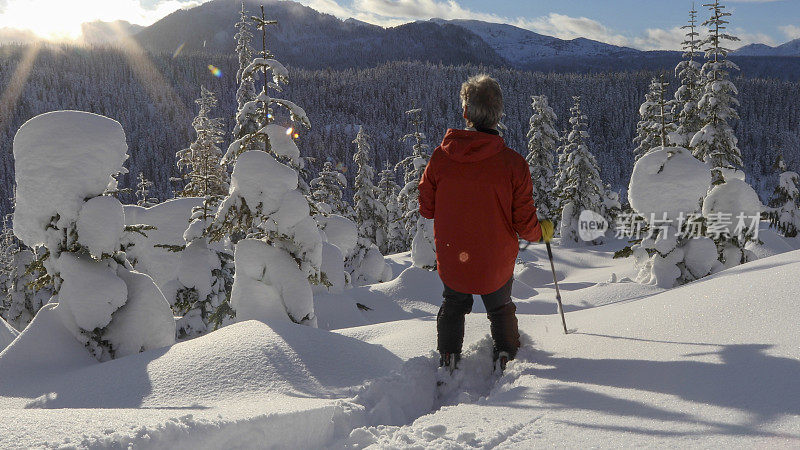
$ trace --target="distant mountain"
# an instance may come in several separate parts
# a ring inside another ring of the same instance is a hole
[[[775,47],[770,46],[763,44],[752,44],[744,46],[733,52],[734,55],[741,56],[791,56],[800,57],[800,38],[799,38]]]
[[[514,66],[527,66],[543,59],[567,57],[624,56],[642,53],[635,49],[608,44],[584,38],[565,40],[549,36],[538,34],[532,31],[506,24],[493,23],[475,20],[452,20],[432,19],[435,23],[457,25],[474,33],[480,37],[501,56]]]
[[[284,63],[309,68],[329,68],[366,67],[393,60],[416,60],[448,64],[465,64],[504,65],[506,61],[479,37],[465,28],[454,25],[429,22],[417,22],[389,28],[385,28],[352,19],[342,20],[291,1],[263,0],[245,0],[245,9],[251,14],[257,14],[260,4],[264,3],[267,17],[278,21],[278,25],[267,29],[268,48]],[[235,46],[235,24],[239,19],[241,0],[213,0],[194,8],[176,11],[138,33],[135,38],[140,44],[151,51],[171,53],[183,45],[182,52],[233,53]],[[261,37],[256,35],[252,46],[258,50],[261,46]]]
[[[144,27],[127,22],[123,20],[119,20],[111,22],[97,21],[84,23],[81,25],[82,35],[80,39],[82,43],[95,45],[112,43],[117,41],[122,37],[132,36],[142,30]]]

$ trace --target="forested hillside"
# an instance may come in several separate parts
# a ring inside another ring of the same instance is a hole
[[[624,194],[633,163],[633,142],[639,109],[654,71],[589,74],[556,74],[470,66],[448,66],[411,62],[395,62],[368,69],[308,70],[289,67],[291,74],[286,96],[302,102],[311,120],[312,130],[300,132],[299,144],[303,154],[318,158],[310,167],[313,175],[326,159],[350,168],[355,147],[352,142],[361,124],[372,137],[376,161],[395,163],[411,149],[398,140],[408,131],[404,111],[415,105],[423,110],[425,132],[430,145],[438,144],[447,128],[463,126],[457,89],[468,76],[485,70],[499,79],[506,99],[505,136],[508,145],[525,154],[531,95],[546,95],[557,115],[559,132],[565,126],[572,95],[581,95],[588,120],[591,148],[600,163],[603,179]],[[131,156],[126,164],[130,171],[121,184],[131,187],[140,170],[156,184],[153,194],[163,200],[173,195],[169,179],[177,175],[174,154],[192,141],[191,123],[202,83],[220,98],[220,106],[212,115],[224,118],[228,133],[233,127],[237,60],[232,56],[183,55],[151,57],[152,65],[145,59],[106,49],[43,48],[36,56],[16,106],[4,112],[0,124],[0,185],[4,194],[0,206],[3,213],[10,211],[13,178],[12,139],[20,125],[37,114],[57,109],[76,109],[99,113],[118,120],[126,130]],[[740,92],[740,121],[734,125],[750,182],[764,197],[777,182],[769,169],[780,151],[792,169],[797,171],[800,160],[800,113],[795,106],[800,94],[800,83],[770,79],[739,78],[734,81]],[[21,60],[26,56],[26,48],[5,46],[0,53],[0,85],[7,86]],[[221,77],[215,77],[208,69],[209,63],[221,69]],[[677,82],[669,72],[670,92],[677,88]],[[353,182],[351,169],[344,173]]]

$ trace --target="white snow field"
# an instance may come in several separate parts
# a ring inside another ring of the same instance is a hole
[[[62,325],[52,306],[46,306],[17,339],[0,324],[0,350],[7,339],[15,339],[0,355],[0,447],[155,448],[466,448],[609,447],[800,448],[800,292],[800,240],[782,238],[762,228],[763,245],[751,249],[764,258],[670,290],[628,281],[634,274],[632,259],[611,259],[622,241],[579,250],[553,247],[570,333],[564,336],[556,310],[551,272],[544,247],[536,244],[522,253],[513,291],[525,344],[502,377],[492,374],[489,328],[479,297],[468,320],[462,365],[453,377],[438,372],[435,349],[435,316],[443,290],[436,274],[412,267],[408,253],[386,257],[397,278],[389,282],[350,289],[338,294],[314,293],[320,329],[288,323],[239,322],[198,338],[98,364]]]

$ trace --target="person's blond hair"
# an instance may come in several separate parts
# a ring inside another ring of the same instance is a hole
[[[486,74],[480,74],[470,78],[462,84],[460,94],[462,105],[466,113],[466,119],[470,125],[476,128],[482,128],[491,129],[496,127],[500,121],[503,113],[503,102],[502,91],[498,82]]]

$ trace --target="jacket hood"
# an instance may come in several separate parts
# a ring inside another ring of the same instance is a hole
[[[503,138],[497,135],[477,131],[454,129],[448,129],[440,146],[440,147],[447,157],[458,162],[475,162],[483,160],[495,155],[505,148],[505,144]]]

